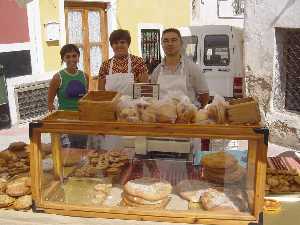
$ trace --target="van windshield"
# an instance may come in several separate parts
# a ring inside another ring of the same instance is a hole
[[[204,65],[207,66],[225,66],[229,65],[230,61],[229,43],[229,39],[228,35],[206,35],[204,39]]]

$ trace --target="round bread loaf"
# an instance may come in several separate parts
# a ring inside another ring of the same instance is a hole
[[[142,177],[144,178],[140,178],[129,181],[125,184],[124,189],[127,194],[134,196],[150,201],[155,201],[163,199],[168,197],[172,190],[172,187],[170,183],[164,180],[156,179],[157,178]]]

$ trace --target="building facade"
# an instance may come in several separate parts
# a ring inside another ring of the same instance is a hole
[[[247,0],[246,5],[245,32],[245,58],[247,91],[249,95],[257,97],[260,103],[263,119],[265,123],[270,129],[270,141],[277,144],[294,149],[300,150],[300,51],[300,2],[295,0],[283,0],[278,4],[274,4],[274,0]]]

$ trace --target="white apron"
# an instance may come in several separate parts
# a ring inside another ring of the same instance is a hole
[[[129,54],[128,59],[128,72],[126,73],[113,73],[112,68],[113,70],[114,57],[112,60],[110,64],[109,73],[106,77],[106,79],[105,90],[110,91],[116,91],[124,95],[128,95],[132,97],[133,93],[133,90],[134,76],[132,72],[131,58]]]
[[[160,99],[162,99],[167,95],[169,91],[177,91],[181,92],[187,96],[188,96],[187,84],[187,76],[184,72],[184,65],[183,63],[180,74],[165,74],[163,73],[163,69],[161,66],[161,70],[160,70],[157,83],[160,85],[160,90],[159,95]]]
[[[122,94],[123,95],[127,95],[131,97],[133,96],[133,90],[134,76],[132,72],[131,58],[129,54],[128,59],[128,72],[126,73],[113,73],[112,68],[113,70],[114,57],[112,60],[110,64],[109,73],[106,77],[106,79],[105,90],[110,91],[116,91]],[[122,137],[118,136],[110,135],[105,135],[104,141],[103,141],[101,145],[102,149],[109,150],[120,150],[123,148]]]

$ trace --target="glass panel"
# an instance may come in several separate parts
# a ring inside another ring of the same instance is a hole
[[[94,46],[90,48],[90,67],[92,76],[97,76],[99,72],[100,67],[102,63],[102,52],[100,47],[98,46]]]
[[[82,17],[82,13],[78,11],[69,11],[68,14],[68,27],[69,43],[71,43],[76,44],[74,43],[81,44],[83,41]]]
[[[82,70],[83,72],[84,68],[83,55],[84,54],[83,49],[84,48],[79,48],[80,54],[79,62],[78,65],[78,69]]]
[[[159,210],[163,209],[172,210],[189,210],[204,214],[220,212],[226,213],[231,212],[237,215],[245,213],[250,214],[253,207],[253,201],[255,169],[255,155],[249,161],[248,140],[236,141],[234,145],[228,140],[219,141],[211,139],[205,141],[223,143],[223,148],[216,149],[212,146],[210,151],[203,151],[203,140],[199,139],[167,137],[145,137],[104,135],[91,138],[84,135],[57,135],[60,145],[56,146],[52,137],[52,148],[61,148],[62,164],[61,168],[62,172],[61,178],[56,176],[57,172],[55,164],[55,158],[52,154],[52,170],[44,171],[44,175],[48,174],[48,186],[44,185],[43,194],[46,201],[58,202],[62,204],[83,205],[94,207],[113,207],[117,206],[128,207],[137,207],[141,210]],[[98,143],[88,143],[92,141]],[[251,150],[251,154],[256,153]]]
[[[204,64],[207,66],[225,66],[229,65],[230,60],[229,45],[229,37],[226,35],[206,35],[204,41]]]
[[[100,20],[100,12],[98,11],[89,11],[88,13],[88,17],[89,35],[89,41],[92,42],[99,42],[101,41]]]

